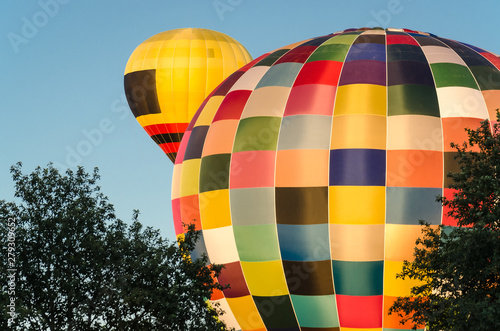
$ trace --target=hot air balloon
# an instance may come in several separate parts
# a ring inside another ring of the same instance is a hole
[[[247,50],[238,42],[232,38],[222,33],[206,29],[192,28],[185,28],[163,32],[153,36],[139,45],[131,55],[126,66],[124,81],[126,96],[130,107],[138,122],[169,157],[174,162],[182,136],[190,120],[207,95],[220,83],[232,73],[250,61],[251,57]]]
[[[176,233],[183,234],[182,222],[194,222],[202,235],[196,254],[206,253],[211,262],[226,265],[218,281],[232,287],[212,296],[228,313],[225,319],[229,325],[242,330],[398,330],[411,327],[400,325],[398,317],[386,313],[398,296],[408,296],[415,282],[395,279],[405,260],[411,260],[416,237],[420,237],[419,219],[435,224],[456,225],[435,199],[438,195],[451,196],[447,173],[457,169],[451,142],[459,143],[467,138],[464,128],[475,128],[485,119],[495,120],[495,109],[500,107],[500,60],[498,56],[474,46],[426,33],[403,29],[376,29],[352,29],[311,39],[275,50],[253,61],[227,78],[207,99],[188,126],[174,168],[172,200]]]

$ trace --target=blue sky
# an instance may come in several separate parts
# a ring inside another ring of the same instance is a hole
[[[325,0],[298,1],[294,0],[138,0],[102,1],[51,0],[29,1],[3,0],[0,9],[3,16],[0,22],[0,108],[3,121],[0,131],[0,199],[13,200],[13,188],[9,167],[18,161],[23,161],[25,171],[31,171],[38,165],[44,166],[51,162],[61,168],[83,166],[89,171],[96,166],[100,168],[102,190],[115,206],[119,218],[129,222],[133,209],[141,210],[141,223],[161,229],[163,235],[173,239],[174,235],[170,204],[170,188],[173,165],[135,120],[124,98],[123,74],[127,60],[137,45],[154,34],[175,28],[194,27],[213,29],[228,34],[243,44],[254,58],[281,46],[345,29],[376,26],[414,29],[465,42],[499,54],[498,19],[500,4],[497,0],[486,1],[370,0],[347,1]]]

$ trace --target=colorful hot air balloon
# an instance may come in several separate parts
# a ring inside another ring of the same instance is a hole
[[[441,204],[435,201],[437,195],[450,195],[448,172],[457,168],[450,143],[466,140],[465,127],[476,128],[483,119],[495,120],[495,109],[500,108],[500,58],[480,48],[433,35],[404,29],[351,29],[284,47],[257,59],[231,75],[211,95],[193,118],[184,136],[174,168],[172,197],[176,232],[183,233],[181,222],[194,221],[203,235],[197,253],[206,252],[211,262],[226,265],[218,281],[232,287],[212,296],[228,313],[225,321],[241,330],[396,330],[410,328],[399,324],[398,317],[386,314],[396,297],[409,295],[413,283],[395,278],[405,260],[411,260],[415,241],[420,234],[419,219],[435,224],[453,225],[454,221],[445,216]]]
[[[185,28],[163,32],[153,36],[145,41],[137,47],[130,57],[126,66],[124,81],[126,97],[132,111],[139,123],[168,156],[174,162],[182,136],[190,120],[207,95],[229,75],[250,61],[251,57],[247,50],[238,42],[232,38],[222,33],[206,29],[190,28]]]

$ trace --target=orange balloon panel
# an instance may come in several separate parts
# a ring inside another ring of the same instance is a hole
[[[251,56],[243,46],[232,38],[222,33],[206,29],[186,28],[162,32],[148,39],[138,46],[130,57],[125,70],[125,91],[130,108],[140,124],[174,163],[180,142],[189,122],[208,94],[228,76],[251,60]]]

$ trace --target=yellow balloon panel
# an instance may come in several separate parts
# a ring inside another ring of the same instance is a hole
[[[257,296],[269,297],[273,296],[288,295],[288,288],[282,270],[282,263],[279,259],[275,261],[255,262],[240,262],[251,294]]]
[[[199,195],[200,199],[200,203],[205,204],[206,208],[202,209],[200,217],[203,219],[202,225],[204,229],[210,229],[229,226],[231,225],[230,211],[229,206],[229,190],[225,189],[226,190],[220,190],[204,192]]]
[[[378,115],[356,114],[336,116],[332,119],[331,149],[351,148],[361,148],[382,149],[386,149],[386,125],[387,117]],[[365,134],[360,134],[361,131]]]
[[[390,296],[398,297],[399,296],[410,296],[412,287],[422,285],[422,282],[416,280],[408,279],[403,280],[399,278],[396,278],[396,275],[400,273],[403,267],[403,261],[385,261],[384,284],[384,294]]]
[[[330,216],[330,223],[335,224],[385,224],[385,188],[374,186],[329,186]],[[364,208],[359,208],[360,202]]]
[[[223,97],[221,96],[214,96],[207,102],[204,109],[206,110],[197,118],[196,123],[197,126],[206,126],[210,125],[215,114],[223,99]]]
[[[260,315],[257,310],[254,301],[250,295],[234,298],[227,298],[227,302],[231,308],[231,310],[236,317],[239,324],[243,330],[266,330]]]
[[[181,197],[186,196],[198,194],[199,192],[198,185],[199,187],[199,173],[201,161],[200,159],[194,159],[184,163],[182,169],[182,176],[180,182],[180,193]]]
[[[337,98],[334,113],[334,115],[361,114],[386,115],[386,92],[387,88],[385,86],[365,84],[351,84],[351,85],[338,86]],[[362,99],[359,95],[363,95]]]

